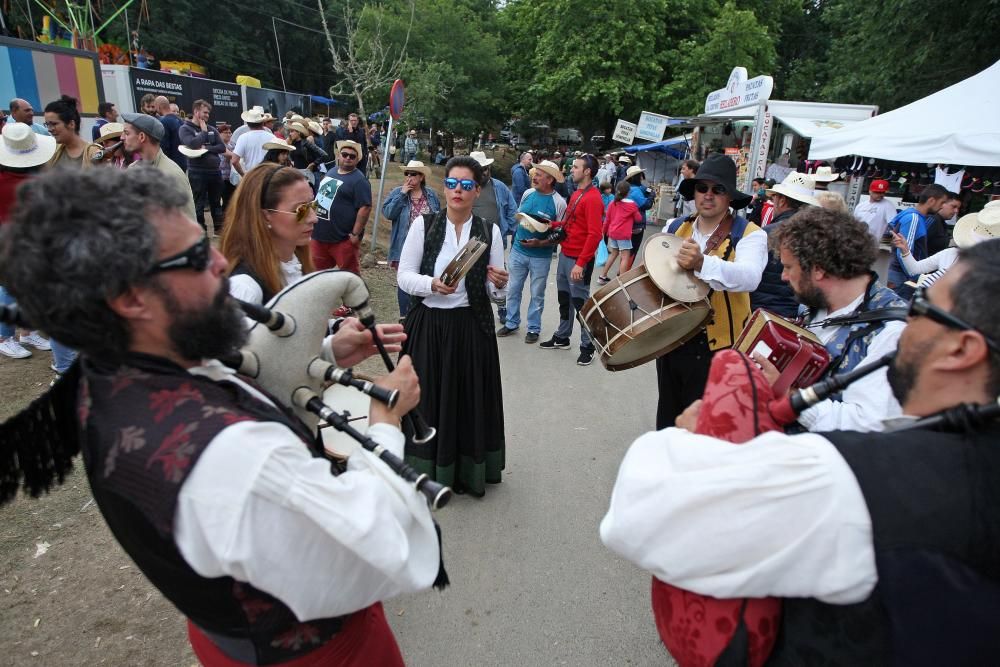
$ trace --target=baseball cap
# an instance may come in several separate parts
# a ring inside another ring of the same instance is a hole
[[[124,122],[132,125],[142,132],[150,136],[158,142],[162,140],[165,135],[165,128],[159,120],[146,114],[132,113],[120,113],[121,117]]]
[[[889,188],[889,181],[882,179],[872,180],[868,191],[875,193],[886,193]]]

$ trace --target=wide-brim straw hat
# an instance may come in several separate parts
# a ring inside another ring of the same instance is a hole
[[[822,166],[817,168],[815,172],[810,175],[815,182],[830,182],[836,180],[840,177],[838,173],[834,173],[831,167],[827,166]]]
[[[644,174],[644,169],[637,165],[635,166],[631,166],[627,169],[626,174],[626,180],[630,179],[634,176],[638,174]]]
[[[0,141],[0,165],[13,168],[29,168],[43,165],[51,159],[56,150],[56,141],[53,137],[36,134],[29,125],[15,122],[7,122],[4,126],[2,132],[2,141]]]
[[[312,135],[310,129],[300,121],[295,122],[289,122],[284,126],[289,130],[293,130],[297,131],[305,137]]]
[[[518,212],[515,217],[519,224],[521,226],[531,231],[542,233],[547,232],[551,226],[551,222],[546,220],[537,218],[523,212]]]
[[[561,183],[565,182],[565,178],[562,172],[556,164],[548,160],[543,160],[533,166],[534,169],[540,170],[554,178],[557,182]]]
[[[730,157],[720,154],[712,154],[703,161],[696,173],[694,178],[683,180],[678,187],[678,192],[687,200],[693,200],[696,185],[698,181],[709,181],[717,183],[723,186],[730,199],[730,205],[735,211],[745,208],[752,200],[751,196],[738,190],[736,183],[737,170],[735,162]]]
[[[963,248],[971,247],[982,241],[1000,238],[1000,200],[988,202],[983,209],[976,213],[970,213],[960,218],[954,227],[953,238],[956,246]]]
[[[123,133],[124,129],[124,125],[120,123],[115,122],[113,123],[106,123],[99,128],[99,137],[98,141],[102,141],[119,138]]]
[[[323,134],[323,130],[322,126],[319,122],[310,120],[308,124],[309,129],[311,133],[318,136]]]
[[[405,165],[401,165],[401,170],[404,172],[417,172],[423,174],[424,178],[426,179],[430,177],[431,172],[430,168],[420,161],[412,160]]]
[[[257,124],[258,123],[263,123],[265,118],[265,113],[262,106],[254,106],[242,113],[241,118],[244,122]]]
[[[484,152],[480,151],[474,151],[470,153],[470,157],[478,162],[481,166],[486,167],[491,165],[495,160],[491,158],[487,158]]]
[[[336,142],[336,148],[338,152],[345,148],[349,148],[356,151],[359,158],[363,155],[362,146],[357,142],[350,140],[341,140]]]
[[[626,155],[622,155],[618,157],[617,162],[621,163],[630,164],[632,163],[632,160]]]
[[[821,205],[814,195],[815,183],[811,175],[794,171],[789,173],[781,183],[766,191],[767,196],[771,196],[776,193],[806,204],[813,206]]]
[[[283,139],[279,137],[275,137],[262,145],[265,150],[282,150],[291,151],[295,148],[289,144]]]
[[[178,147],[179,152],[187,157],[192,158],[202,157],[201,156],[208,152],[206,148],[192,149],[186,146],[182,145]]]

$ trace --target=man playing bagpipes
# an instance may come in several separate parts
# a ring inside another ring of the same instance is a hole
[[[831,361],[822,377],[845,373],[894,351],[905,324],[901,320],[869,319],[891,308],[905,308],[906,304],[894,292],[879,284],[877,275],[870,270],[876,259],[877,248],[865,225],[852,216],[819,207],[807,207],[776,228],[769,239],[783,266],[782,279],[788,283],[801,307],[804,328],[816,336],[826,349]],[[812,407],[799,415],[798,424],[810,431],[848,430],[883,430],[882,420],[900,415],[900,408],[890,389],[886,370],[880,370],[852,384],[841,393]],[[752,355],[773,385],[780,372],[760,353]],[[903,311],[895,311],[900,318]]]
[[[0,240],[0,273],[27,319],[81,352],[81,359],[48,393],[0,428],[0,499],[10,499],[24,476],[24,487],[36,495],[69,469],[72,455],[81,451],[94,497],[115,538],[155,586],[188,618],[191,644],[203,665],[403,665],[380,603],[385,598],[430,587],[440,575],[439,541],[425,501],[367,450],[351,455],[344,470],[334,476],[313,431],[260,387],[214,360],[240,349],[247,337],[242,314],[228,295],[225,260],[183,210],[185,197],[147,168],[48,174],[21,188],[14,218]],[[407,356],[378,384],[401,393],[395,409],[372,401],[368,436],[402,457],[404,442],[398,420],[419,402],[419,383]],[[350,319],[330,340],[331,353],[344,368],[374,353],[372,334]],[[385,325],[387,348],[398,350],[403,336],[399,325]]]
[[[844,431],[788,435],[776,430],[790,401],[774,398],[760,371],[735,350],[716,354],[705,399],[685,411],[676,427],[643,435],[633,443],[623,461],[600,532],[604,544],[665,582],[690,592],[697,600],[779,597],[782,609],[751,625],[737,606],[731,617],[702,619],[711,632],[729,631],[730,645],[700,655],[702,664],[712,664],[734,644],[741,644],[736,664],[816,664],[979,665],[994,662],[1000,651],[1000,428],[1000,312],[989,306],[1000,287],[1000,240],[990,240],[963,251],[956,265],[929,289],[916,292],[887,378],[905,414],[918,421],[896,430],[879,433]],[[762,433],[743,445],[690,432],[718,429]],[[694,664],[688,655],[679,664]]]

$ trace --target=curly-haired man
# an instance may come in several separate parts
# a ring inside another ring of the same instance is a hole
[[[870,271],[876,257],[875,242],[864,223],[850,215],[817,207],[808,207],[784,222],[770,237],[773,251],[779,255],[783,269],[781,279],[789,283],[798,301],[806,307],[806,327],[821,340],[832,359],[827,375],[842,373],[875,360],[895,350],[904,325],[901,321],[856,322],[852,324],[826,322],[831,318],[854,317],[873,310],[907,305],[895,293],[878,283],[876,274]],[[882,430],[882,421],[902,413],[888,383],[886,371],[882,370],[852,384],[842,393],[802,413],[798,422],[809,431],[852,430],[867,431]],[[755,358],[769,374],[778,371],[762,356],[756,354]]]

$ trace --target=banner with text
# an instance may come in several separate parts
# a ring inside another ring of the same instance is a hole
[[[213,105],[209,123],[214,124],[224,121],[234,126],[239,126],[242,122],[240,118],[242,102],[240,86],[236,84],[139,68],[130,68],[130,76],[136,110],[142,112],[141,99],[147,94],[162,95],[190,114],[194,100],[202,99]]]
[[[612,138],[615,141],[623,144],[630,145],[633,143],[636,133],[637,125],[621,119],[618,119]]]
[[[667,127],[669,123],[669,117],[649,112],[643,111],[640,116],[636,133],[636,137],[653,142],[657,142],[662,141]]]
[[[725,88],[714,91],[706,97],[705,112],[707,114],[736,109],[759,104],[768,100],[773,88],[773,79],[769,76],[760,76],[747,80],[747,68],[737,67],[732,70]]]

